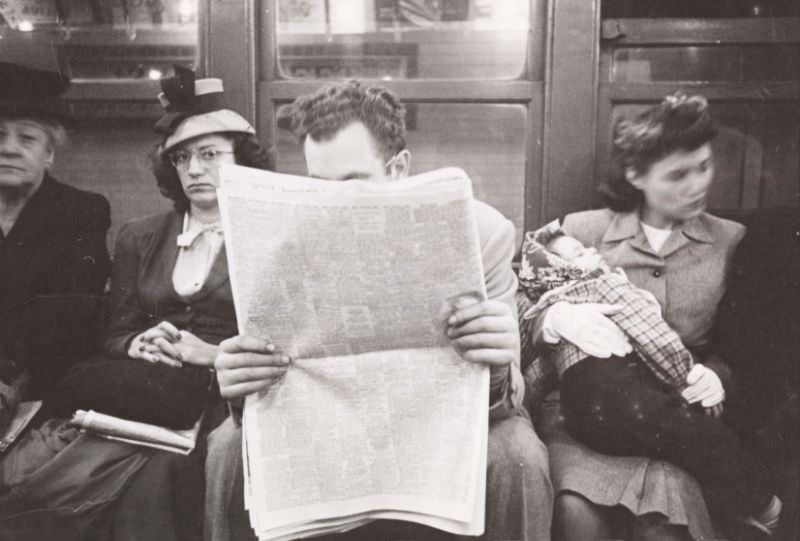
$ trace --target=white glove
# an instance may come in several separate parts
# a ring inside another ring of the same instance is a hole
[[[687,376],[687,382],[688,386],[683,390],[681,394],[690,404],[700,402],[703,407],[708,408],[721,403],[725,400],[725,392],[721,381],[716,373],[702,364],[695,364]]]
[[[606,316],[617,313],[621,310],[620,306],[593,303],[577,304],[572,304],[565,302],[557,302],[546,311],[543,322],[543,333],[546,341],[550,341],[546,337],[555,335],[573,344],[590,356],[601,358],[607,358],[613,355],[623,357],[633,350],[623,332],[619,329],[617,325]]]

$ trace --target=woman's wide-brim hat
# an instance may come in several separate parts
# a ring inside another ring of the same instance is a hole
[[[53,120],[64,122],[69,120],[66,105],[61,96],[70,84],[70,78],[59,72],[37,69],[15,63],[5,62],[0,62],[0,118],[24,118]]]
[[[166,112],[155,126],[156,132],[164,135],[161,151],[166,153],[183,142],[200,136],[221,133],[235,133],[254,134],[255,130],[245,118],[225,106],[222,80],[217,78],[195,79],[194,71],[175,65],[176,76],[161,81],[162,91],[158,97]]]

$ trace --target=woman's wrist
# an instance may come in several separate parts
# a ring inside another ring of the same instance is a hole
[[[127,355],[131,358],[139,358],[142,356],[140,354],[144,346],[142,338],[144,333],[141,333],[134,336],[130,341],[127,350]]]
[[[187,363],[211,369],[214,369],[214,363],[218,350],[218,346],[205,342],[201,345],[197,346],[189,354],[184,356],[183,361]]]
[[[205,349],[206,350],[204,356],[204,365],[210,369],[214,370],[214,363],[218,352],[219,346],[210,344],[209,343]]]

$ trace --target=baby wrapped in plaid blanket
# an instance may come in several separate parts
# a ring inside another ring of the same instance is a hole
[[[526,233],[523,245],[517,297],[523,353],[523,369],[535,368],[538,380],[555,370],[559,378],[561,412],[566,428],[577,440],[599,452],[611,455],[643,456],[665,460],[686,470],[697,479],[706,499],[725,493],[738,493],[768,478],[766,466],[740,442],[739,438],[719,416],[721,409],[699,407],[700,402],[691,406],[680,392],[689,387],[690,373],[703,368],[662,318],[660,306],[652,294],[631,284],[622,272],[612,270],[596,251],[565,235],[556,221],[536,231]],[[552,305],[561,301],[572,303],[601,303],[621,306],[620,312],[608,316],[627,336],[635,352],[625,357],[598,358],[590,356],[564,340],[542,351],[532,346],[533,321]],[[773,495],[765,510],[757,516],[735,516],[765,532],[776,526],[782,502]],[[526,370],[527,390],[532,387]]]
[[[534,319],[556,302],[583,303],[604,303],[618,305],[622,309],[617,313],[609,316],[628,337],[639,358],[660,381],[678,391],[686,387],[686,379],[694,363],[691,354],[679,337],[662,318],[660,305],[651,293],[632,285],[620,269],[612,271],[595,249],[585,247],[576,239],[566,236],[556,220],[536,231],[526,233],[522,249],[519,276],[520,287],[529,302],[521,304],[520,318],[523,322]],[[571,343],[563,341],[544,352],[553,364],[561,380],[567,370],[589,356]]]

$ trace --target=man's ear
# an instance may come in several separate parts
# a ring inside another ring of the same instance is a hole
[[[389,173],[393,179],[404,178],[410,175],[411,158],[411,154],[408,149],[404,149],[396,155],[390,167]]]
[[[626,180],[632,185],[639,190],[643,189],[643,180],[641,176],[636,171],[633,167],[625,167],[624,172]]]

